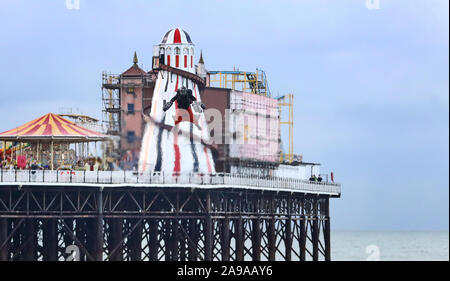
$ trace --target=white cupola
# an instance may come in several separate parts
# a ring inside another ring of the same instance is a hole
[[[166,33],[163,38],[160,44],[154,46],[154,56],[159,56],[159,63],[163,64],[186,71],[193,73],[195,73],[194,58],[194,46],[188,33],[180,28],[173,28]]]

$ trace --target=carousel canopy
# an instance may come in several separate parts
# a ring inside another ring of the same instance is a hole
[[[108,136],[95,131],[84,128],[56,114],[50,113],[45,115],[16,128],[0,133],[0,141],[51,141],[84,142],[106,140]]]

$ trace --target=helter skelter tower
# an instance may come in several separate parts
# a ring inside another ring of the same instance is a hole
[[[180,28],[174,28],[167,32],[159,45],[155,45],[153,50],[157,63],[158,74],[154,89],[149,120],[146,124],[139,160],[139,171],[163,172],[167,174],[190,173],[215,173],[214,162],[210,148],[201,143],[209,139],[206,121],[202,110],[199,106],[201,102],[199,84],[204,79],[196,74],[194,62],[195,47],[188,33]],[[183,111],[182,118],[186,121],[174,122],[180,118],[177,100],[166,112],[162,107],[173,98],[181,87],[189,88],[196,100],[187,112],[188,119]],[[198,126],[193,124],[192,119],[198,121]]]

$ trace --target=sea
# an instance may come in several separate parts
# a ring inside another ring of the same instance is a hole
[[[331,255],[333,261],[431,261],[449,261],[449,231],[342,231],[334,230],[331,234]]]

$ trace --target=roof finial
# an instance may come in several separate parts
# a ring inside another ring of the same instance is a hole
[[[199,58],[199,63],[204,64],[204,62],[202,54],[202,50],[201,49],[200,60]]]
[[[136,64],[138,63],[138,60],[137,55],[135,50],[134,54],[133,63]]]

